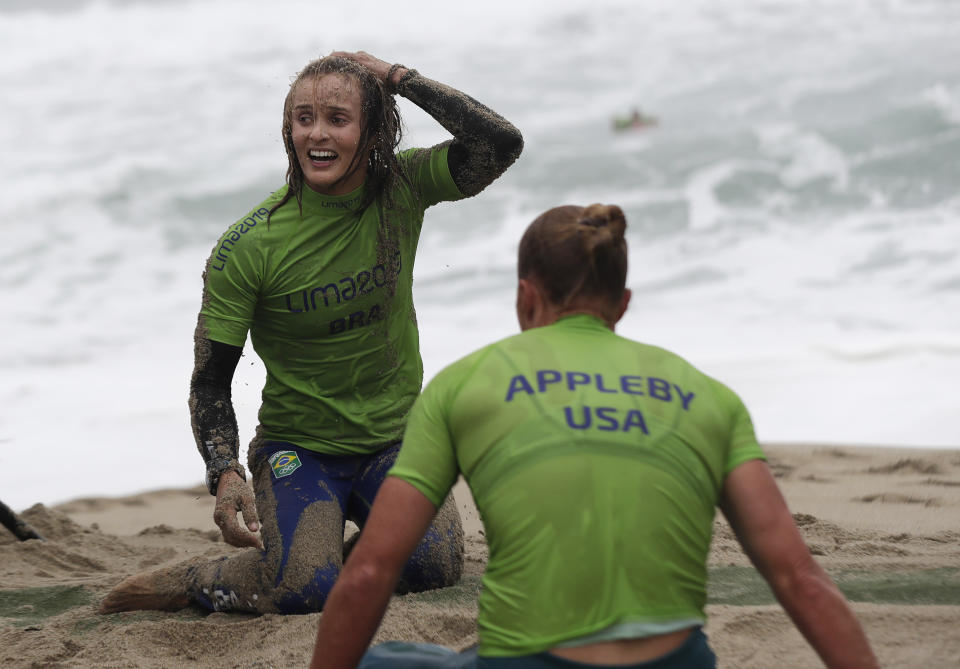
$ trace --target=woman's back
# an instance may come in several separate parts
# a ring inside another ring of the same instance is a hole
[[[406,471],[429,471],[439,449],[416,446],[447,439],[451,455],[470,485],[485,527],[491,554],[480,599],[481,652],[488,655],[530,653],[617,626],[630,633],[661,631],[664,624],[685,627],[702,624],[706,592],[706,561],[717,500],[724,475],[739,462],[762,456],[744,407],[733,393],[674,354],[620,337],[598,318],[577,314],[493,344],[445,369],[427,388],[412,416],[405,447],[393,473],[403,477]]]

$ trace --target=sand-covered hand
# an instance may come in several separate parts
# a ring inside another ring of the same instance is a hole
[[[251,487],[236,472],[226,472],[218,482],[217,499],[214,512],[214,521],[221,530],[225,542],[236,547],[254,547],[263,549],[263,545],[257,533],[260,528],[259,520]],[[242,528],[236,516],[239,511],[248,528]]]

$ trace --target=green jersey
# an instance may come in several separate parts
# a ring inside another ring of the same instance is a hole
[[[745,407],[732,391],[671,352],[620,337],[593,316],[574,315],[489,345],[444,369],[427,387],[413,408],[401,451],[391,474],[412,484],[438,506],[461,472],[469,485],[484,525],[490,553],[479,603],[480,655],[513,656],[532,654],[575,640],[644,636],[703,623],[706,598],[706,562],[717,501],[725,476],[743,461],[764,458]]]
[[[259,418],[263,438],[291,442],[308,449],[331,454],[367,454],[401,439],[406,417],[422,386],[422,365],[412,295],[412,269],[425,208],[437,203],[462,197],[448,170],[446,145],[429,150],[408,150],[397,156],[409,183],[401,181],[388,196],[388,208],[377,202],[361,210],[363,188],[342,196],[323,196],[305,186],[301,210],[293,197],[268,218],[268,213],[287,190],[278,191],[233,226],[221,237],[207,264],[200,327],[208,339],[242,347],[248,334],[267,371]]]

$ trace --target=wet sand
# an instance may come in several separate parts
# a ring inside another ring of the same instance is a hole
[[[123,498],[88,498],[49,508],[39,505],[18,512],[48,540],[22,542],[0,529],[0,660],[7,667],[306,667],[319,614],[294,616],[205,613],[192,607],[174,613],[140,612],[98,615],[95,608],[108,590],[127,575],[197,556],[214,557],[238,551],[222,542],[212,520],[213,500],[202,488],[154,491]],[[884,667],[960,667],[960,450],[862,448],[780,444],[767,446],[770,462],[804,536],[816,558],[833,575],[852,602]],[[770,595],[722,520],[717,521],[712,552],[708,634],[723,669],[800,668],[822,666]],[[486,557],[481,525],[463,483],[454,490],[464,521],[466,561],[462,584],[443,590],[395,597],[376,639],[422,640],[462,649],[476,641],[476,596]]]

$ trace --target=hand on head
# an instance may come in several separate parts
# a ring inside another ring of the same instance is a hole
[[[328,55],[349,59],[363,66],[369,70],[382,82],[386,83],[386,78],[392,65],[364,51],[351,52],[341,51],[333,51]]]

